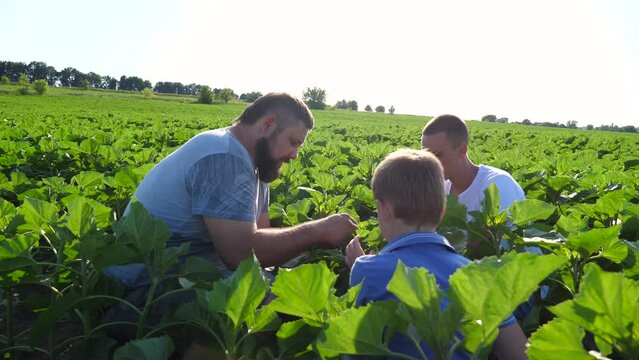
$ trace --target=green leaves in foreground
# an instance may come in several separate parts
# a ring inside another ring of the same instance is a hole
[[[387,289],[401,300],[398,313],[416,329],[420,339],[426,342],[436,359],[444,359],[449,357],[451,344],[454,340],[456,331],[462,323],[463,310],[455,303],[448,304],[442,311],[442,304],[445,303],[443,294],[436,282],[435,277],[424,268],[408,268],[400,261],[391,280],[388,285]]]
[[[169,336],[161,336],[163,337],[152,338],[141,340],[132,341],[121,347],[116,350],[114,356],[114,360],[168,360],[174,349],[173,342]]]
[[[451,302],[456,302],[466,310],[465,321],[462,330],[466,341],[465,346],[470,353],[477,353],[492,343],[498,334],[498,328],[501,323],[508,318],[518,305],[526,301],[537,288],[540,282],[566,262],[566,257],[554,255],[539,255],[527,253],[508,253],[499,259],[492,257],[485,258],[480,261],[471,263],[455,272],[450,278],[450,288],[447,295]]]
[[[254,255],[249,258],[241,262],[237,269],[229,278],[221,279],[214,283],[213,289],[208,296],[208,301],[209,309],[213,311],[226,314],[232,322],[235,329],[237,329],[245,322],[250,324],[254,324],[256,319],[256,310],[264,298],[268,289],[268,281],[263,275],[258,262]]]
[[[396,303],[386,303],[378,302],[367,306],[354,309],[350,309],[343,312],[340,317],[333,318],[328,323],[328,327],[320,338],[317,343],[317,349],[324,358],[337,356],[339,354],[351,354],[381,356],[388,356],[394,354],[387,348],[387,339],[383,342],[384,334],[388,337],[389,331],[385,331],[386,326],[390,323],[395,315],[393,309]]]
[[[543,326],[530,337],[530,345],[527,351],[528,356],[532,360],[562,360],[566,359],[577,360],[591,360],[595,358],[589,355],[583,347],[582,342],[585,331],[576,325],[564,320],[556,318]]]
[[[593,334],[597,345],[601,353],[605,356],[609,355],[614,348],[624,354],[639,354],[639,283],[623,276],[623,274],[605,272],[595,265],[591,265],[587,269],[580,292],[575,296],[574,300],[568,300],[549,309],[559,318]],[[550,345],[544,346],[538,344],[534,347],[544,351],[550,350]],[[563,339],[559,336],[556,341],[563,343]]]
[[[161,220],[154,217],[137,201],[130,202],[130,212],[124,217],[122,221],[114,225],[116,234],[120,237],[124,237],[126,241],[130,243],[142,258],[147,258],[148,254],[153,250],[163,248],[167,240],[170,238],[171,234],[166,224]]]
[[[326,309],[329,299],[329,295],[333,294],[333,286],[338,276],[333,273],[324,264],[306,264],[293,269],[281,269],[273,285],[271,290],[277,297],[268,306],[275,311],[301,317],[308,321],[313,322],[317,325],[321,324],[325,318],[324,310]]]

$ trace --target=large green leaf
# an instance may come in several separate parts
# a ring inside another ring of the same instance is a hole
[[[556,317],[551,321],[540,328],[529,338],[530,344],[527,350],[527,354],[531,360],[563,360],[567,359],[576,360],[591,360],[595,358],[587,353],[582,344],[582,340],[585,334],[584,330],[569,322]]]
[[[444,296],[436,282],[435,277],[424,268],[408,268],[400,261],[391,280],[386,288],[396,296],[406,308],[407,319],[417,330],[422,341],[426,342],[436,358],[445,358],[454,339],[456,330],[460,327],[463,314],[463,310],[455,303],[447,304],[446,308],[442,311]]]
[[[281,325],[276,334],[281,358],[285,359],[294,358],[298,358],[304,355],[308,355],[310,351],[310,344],[314,342],[322,328],[310,325],[302,319],[285,323]],[[311,358],[315,358],[314,354]]]
[[[11,221],[16,212],[16,209],[14,205],[4,199],[0,198],[0,229],[2,229],[8,225]]]
[[[114,356],[114,360],[168,360],[175,348],[173,342],[169,336],[163,336],[161,337],[151,338],[140,340],[135,340],[127,343],[116,350]]]
[[[67,219],[67,227],[76,237],[81,239],[87,235],[91,231],[94,222],[93,213],[93,208],[88,203],[86,199],[82,197],[76,197],[68,206],[69,215]]]
[[[466,312],[465,320],[468,320],[462,330],[466,339],[466,349],[473,354],[490,344],[496,335],[499,325],[510,316],[517,306],[527,300],[537,288],[540,282],[566,262],[567,258],[555,255],[539,255],[527,253],[510,253],[506,254],[499,259],[495,257],[490,257],[471,263],[457,270],[450,278],[450,288],[447,295],[450,300],[461,305]]]
[[[582,217],[578,214],[571,214],[567,216],[563,215],[557,220],[555,226],[556,230],[565,236],[569,236],[570,234],[587,231],[588,229],[588,223],[587,218]]]
[[[305,264],[293,269],[280,269],[280,270],[271,289],[272,293],[277,296],[268,306],[278,312],[298,316],[308,320],[320,323],[324,321],[324,317],[322,313],[326,307],[329,297],[333,290],[333,286],[338,276],[330,271],[327,266],[322,263],[317,264]]]
[[[544,202],[540,200],[532,199],[523,199],[515,202],[510,206],[509,211],[511,215],[513,223],[517,225],[524,225],[537,220],[544,220],[554,213],[555,209],[553,205]]]
[[[253,255],[240,263],[235,272],[228,278],[219,280],[213,285],[213,289],[208,293],[208,305],[210,310],[225,314],[231,319],[237,329],[242,323],[247,322],[251,324],[256,324],[255,318],[256,314],[256,310],[263,300],[268,289],[268,281],[263,274],[258,262],[257,258]]]
[[[94,171],[83,171],[74,176],[71,181],[76,183],[80,188],[93,188],[97,187],[101,185],[104,179],[104,174]]]
[[[626,201],[627,194],[625,190],[617,190],[605,194],[598,199],[595,204],[595,210],[609,217],[613,217],[618,215],[622,210],[631,205],[628,201]]]
[[[53,204],[44,201],[26,197],[24,202],[17,212],[23,216],[26,223],[25,227],[38,232],[42,231],[46,232],[50,231],[49,227],[57,218],[58,208]]]
[[[166,224],[161,220],[154,217],[137,201],[132,201],[130,205],[130,212],[121,221],[114,225],[118,238],[130,242],[144,259],[154,250],[163,247],[168,239],[170,238],[171,234]]]
[[[628,250],[626,245],[621,243],[618,236],[622,225],[617,225],[609,228],[596,229],[570,236],[566,244],[572,249],[576,250],[583,249],[589,254],[602,251],[602,256],[618,263],[622,261],[626,258]]]
[[[495,184],[491,183],[484,191],[484,198],[482,201],[482,212],[488,216],[493,217],[497,216],[500,212],[500,199],[499,190]]]
[[[37,244],[39,238],[37,234],[31,233],[24,234],[18,234],[12,237],[8,238],[1,234],[0,235],[0,261],[6,261],[6,260],[20,257],[25,258],[30,258],[30,251],[33,246]]]
[[[116,188],[135,189],[140,182],[142,177],[137,173],[135,172],[134,168],[130,167],[125,167],[116,173],[114,177],[106,177],[105,182],[110,186]]]
[[[562,319],[570,322],[592,333],[601,340],[617,347],[623,354],[639,354],[639,300],[639,283],[625,277],[619,273],[611,273],[603,271],[596,265],[587,266],[586,273],[583,278],[579,293],[575,296],[574,300],[568,300],[550,308],[553,313]]]
[[[383,337],[390,335],[385,330],[394,315],[386,306],[381,306],[382,303],[374,303],[363,307],[350,309],[343,312],[340,317],[332,318],[328,321],[328,326],[318,338],[316,345],[319,352],[322,357],[333,357],[339,354],[350,354],[380,356],[388,356],[392,354],[387,345],[387,340]]]

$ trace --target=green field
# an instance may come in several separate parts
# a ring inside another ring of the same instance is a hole
[[[422,318],[409,316],[410,311],[438,313],[426,299],[437,294],[418,293],[419,304],[407,300],[394,307],[370,306],[354,309],[352,293],[347,292],[348,272],[340,250],[313,250],[291,263],[292,271],[279,271],[274,284],[268,284],[250,258],[231,278],[220,280],[212,269],[194,258],[178,264],[181,249],[164,249],[163,225],[140,208],[124,219],[122,213],[137,185],[154,164],[200,131],[226,126],[247,106],[243,103],[204,105],[187,96],[156,95],[146,100],[141,93],[51,88],[45,96],[17,94],[15,85],[0,85],[0,352],[11,358],[107,358],[119,345],[103,333],[108,324],[100,323],[100,308],[117,302],[122,291],[100,273],[107,266],[132,261],[145,262],[164,286],[176,290],[198,288],[198,302],[189,303],[158,326],[145,326],[145,309],[139,309],[138,340],[116,350],[116,358],[146,350],[148,359],[165,359],[188,331],[199,331],[218,339],[228,358],[328,358],[343,354],[389,355],[388,349],[374,340],[389,325],[415,329],[417,339],[428,338],[428,328]],[[502,237],[511,245],[508,251],[496,248],[473,266],[459,271],[450,288],[460,300],[464,320],[452,325],[439,316],[427,320],[436,330],[454,326],[474,340],[462,345],[480,358],[487,358],[495,326],[542,285],[549,291],[521,325],[530,337],[529,358],[537,359],[574,357],[588,359],[591,350],[613,359],[638,359],[639,345],[639,135],[467,121],[471,134],[470,157],[473,162],[495,166],[510,171],[526,193],[526,200],[512,206],[508,214],[489,208],[471,224],[466,222],[465,210],[451,197],[441,230],[454,244],[468,231],[492,245]],[[313,111],[317,123],[295,161],[284,166],[282,177],[271,184],[271,222],[276,226],[289,226],[337,212],[348,212],[358,219],[365,247],[378,250],[385,244],[377,227],[375,204],[369,187],[373,169],[389,152],[401,147],[418,148],[426,117],[333,110]],[[272,306],[258,307],[268,289],[280,299]],[[539,246],[546,255],[538,256],[521,252],[525,245]],[[472,291],[463,286],[469,277],[475,280]],[[405,287],[404,293],[414,293],[420,284]],[[510,295],[496,296],[497,289],[510,289]],[[322,289],[304,287],[311,282]]]

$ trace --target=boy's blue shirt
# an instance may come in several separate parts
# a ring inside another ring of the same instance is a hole
[[[350,284],[352,286],[363,283],[357,299],[357,304],[361,305],[371,302],[385,300],[399,300],[386,289],[395,271],[399,259],[408,267],[417,267],[426,268],[430,274],[434,275],[438,285],[445,293],[449,287],[449,277],[459,268],[471,261],[458,254],[445,237],[433,232],[414,232],[405,234],[397,238],[386,246],[376,255],[366,255],[357,259],[351,271]],[[414,356],[420,357],[416,348],[406,337],[399,335],[393,338],[389,345],[392,350]],[[470,359],[469,354],[462,350],[457,350],[453,359]],[[507,326],[516,322],[515,318],[511,316],[502,323],[501,327]],[[423,345],[423,347],[428,356],[431,352]],[[442,308],[448,304],[445,298]]]

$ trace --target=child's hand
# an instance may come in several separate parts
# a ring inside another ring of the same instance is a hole
[[[360,240],[359,236],[355,236],[347,245],[345,249],[345,261],[349,268],[353,268],[352,267],[355,261],[359,257],[365,255],[362,247],[359,241]]]

